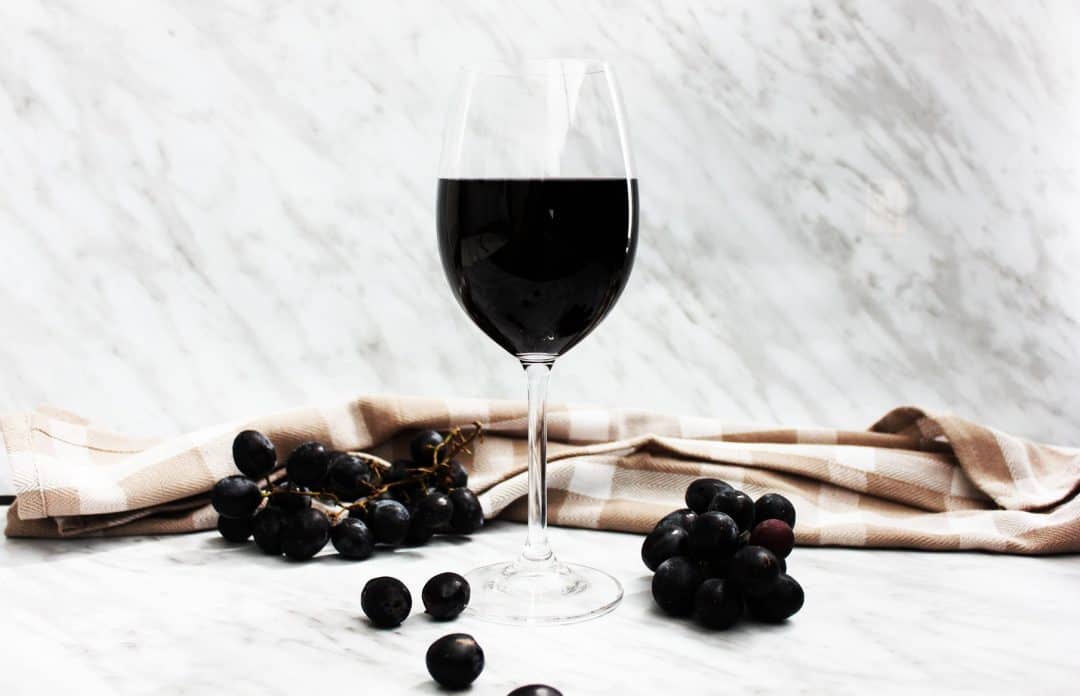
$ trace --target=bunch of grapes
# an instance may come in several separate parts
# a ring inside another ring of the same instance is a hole
[[[797,581],[787,574],[786,558],[794,546],[795,508],[787,498],[777,493],[765,494],[756,501],[718,478],[697,479],[688,486],[685,497],[687,507],[670,513],[660,520],[644,541],[641,552],[645,565],[654,572],[651,589],[654,600],[663,611],[674,616],[693,616],[698,623],[711,629],[725,629],[733,625],[746,612],[760,621],[777,622],[785,620],[800,610],[804,601],[804,591]]]
[[[468,473],[454,458],[481,435],[482,427],[476,422],[469,433],[455,427],[445,438],[435,430],[420,431],[410,442],[410,458],[390,462],[366,453],[333,451],[317,441],[302,443],[285,458],[285,479],[273,485],[268,478],[279,462],[274,444],[262,433],[249,429],[237,434],[232,447],[233,460],[242,474],[220,479],[211,490],[211,503],[219,515],[218,530],[227,541],[243,542],[252,537],[262,552],[298,560],[311,559],[330,541],[341,556],[358,560],[369,558],[377,546],[424,545],[437,533],[469,535],[483,526],[483,512],[477,497],[468,487]],[[256,481],[266,479],[265,491]]]

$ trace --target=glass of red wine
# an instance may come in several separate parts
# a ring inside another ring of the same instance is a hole
[[[477,568],[467,575],[472,587],[471,611],[480,618],[507,623],[557,624],[584,620],[610,612],[622,598],[621,584],[603,571],[557,560],[547,540],[546,441],[545,398],[553,363],[591,332],[613,307],[628,279],[635,255],[638,223],[638,189],[631,162],[622,107],[613,72],[604,62],[585,60],[540,60],[476,65],[464,69],[445,131],[438,186],[437,227],[442,263],[451,288],[467,315],[492,339],[520,361],[528,380],[528,531],[523,551],[517,559]]]

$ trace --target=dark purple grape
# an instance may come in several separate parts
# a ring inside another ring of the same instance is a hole
[[[713,578],[705,580],[699,587],[695,595],[694,604],[694,619],[703,626],[714,629],[726,629],[735,623],[742,614],[744,601],[742,592],[737,584],[731,581]]]
[[[448,492],[456,488],[466,487],[468,483],[468,474],[465,468],[457,460],[453,460],[446,471],[439,476],[439,484],[440,488]]]
[[[436,620],[450,620],[459,616],[469,603],[471,592],[470,586],[467,580],[459,574],[451,572],[445,572],[434,576],[424,585],[422,592],[422,599],[426,612]]]
[[[415,510],[413,510],[408,531],[405,538],[405,545],[413,547],[426,545],[433,537],[436,530],[418,519]]]
[[[253,530],[254,521],[252,517],[238,518],[232,518],[219,516],[217,526],[220,535],[229,542],[237,543],[246,542],[251,535]]]
[[[332,458],[327,478],[331,489],[339,498],[349,501],[356,500],[368,494],[378,478],[369,463],[360,457],[347,453],[339,453]]]
[[[390,468],[383,472],[381,479],[383,484],[394,483],[405,479],[409,477],[413,468],[415,468],[415,464],[410,460],[404,459],[399,459],[392,462]]]
[[[790,554],[794,545],[794,535],[790,525],[779,519],[773,518],[762,521],[756,524],[750,535],[749,544],[761,546],[770,550],[779,558],[784,558]]]
[[[739,550],[733,558],[730,570],[729,577],[737,582],[743,589],[747,596],[760,596],[769,591],[780,575],[780,567],[777,557],[769,550],[759,546],[749,545]]]
[[[314,442],[306,442],[297,447],[289,456],[286,463],[287,476],[290,482],[297,486],[308,487],[317,487],[327,475],[330,466],[331,454],[322,443]]]
[[[370,557],[374,551],[374,536],[364,522],[350,517],[342,520],[331,528],[331,540],[334,547],[342,557],[353,560],[363,560]]]
[[[330,523],[326,515],[320,510],[313,508],[286,514],[282,520],[281,537],[283,554],[294,560],[306,560],[315,556],[328,542],[330,534]]]
[[[235,518],[251,517],[257,511],[262,499],[261,492],[256,482],[246,476],[234,475],[219,480],[211,490],[210,498],[212,506],[221,516]]]
[[[408,616],[411,610],[412,602],[411,595],[407,587],[399,580],[393,577],[383,576],[369,580],[364,586],[361,596],[361,607],[364,613],[375,626],[382,628],[392,628],[401,624]]]
[[[706,511],[714,496],[722,490],[730,490],[731,486],[725,482],[715,478],[702,478],[694,481],[686,488],[685,501],[689,509],[696,513],[701,513]]]
[[[689,532],[694,519],[698,514],[688,508],[683,508],[667,514],[656,524],[654,528],[658,528],[662,526],[671,525],[677,526],[682,528]]]
[[[419,501],[413,513],[413,518],[416,523],[425,525],[436,531],[449,523],[453,513],[453,505],[448,494],[438,491],[434,491],[429,493]]]
[[[784,522],[793,529],[795,528],[796,512],[794,506],[786,497],[777,493],[767,493],[759,498],[755,503],[755,520],[759,522],[770,519],[777,519]]]
[[[435,461],[434,456],[435,448],[443,442],[443,438],[441,434],[434,430],[424,430],[417,433],[410,442],[410,452],[412,460],[417,466],[424,467],[430,467],[434,465]]]
[[[798,612],[804,604],[804,591],[800,584],[793,578],[785,573],[780,575],[776,582],[772,585],[768,592],[759,597],[747,597],[747,607],[752,615],[758,620],[768,622],[781,622]]]
[[[708,506],[708,511],[715,511],[724,513],[731,517],[737,524],[740,532],[750,530],[754,523],[754,504],[752,499],[743,492],[732,489],[717,492]]]
[[[272,442],[262,433],[252,430],[246,430],[239,433],[235,438],[232,445],[232,454],[235,465],[245,475],[251,478],[256,479],[265,477],[274,469],[277,459],[276,449]]]
[[[705,561],[730,557],[737,550],[739,531],[737,525],[731,517],[721,512],[709,511],[696,516],[688,536],[688,552],[690,557],[699,561]]]
[[[506,696],[563,696],[562,692],[550,686],[538,684],[532,684],[519,687],[510,692]]]
[[[641,559],[650,570],[655,571],[659,565],[671,557],[686,555],[689,535],[683,528],[677,526],[670,525],[657,527],[644,539],[641,549]]]
[[[309,508],[311,507],[311,496],[299,492],[279,490],[272,493],[268,502],[269,506],[278,508],[285,512],[293,512]]]
[[[465,689],[480,675],[484,667],[484,652],[472,636],[460,633],[443,636],[431,644],[426,655],[426,666],[433,679],[441,685],[450,689]]]
[[[411,516],[406,507],[396,500],[377,500],[367,506],[366,522],[374,536],[376,543],[391,546],[397,546],[404,542],[410,527]]]
[[[280,555],[282,551],[281,531],[283,519],[285,515],[280,508],[272,507],[265,507],[255,515],[253,525],[253,533],[255,544],[265,553],[269,555]]]
[[[676,616],[689,616],[693,609],[695,592],[704,579],[698,565],[686,557],[676,556],[665,561],[657,568],[652,580],[651,589],[654,600],[659,607],[667,613]]]
[[[457,534],[470,534],[480,529],[484,523],[483,509],[475,493],[466,488],[456,488],[448,494],[453,507],[453,511],[450,522],[450,532]]]
[[[412,507],[427,495],[426,487],[423,482],[418,480],[397,485],[390,489],[390,496],[394,499],[404,504],[408,507]]]

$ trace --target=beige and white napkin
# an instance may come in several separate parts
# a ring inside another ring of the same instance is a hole
[[[1033,443],[950,415],[932,416],[914,408],[896,408],[866,431],[726,426],[711,418],[673,416],[641,411],[556,405],[549,407],[549,511],[552,524],[645,533],[664,513],[681,506],[685,485],[702,475],[724,479],[754,496],[777,490],[792,499],[798,509],[798,544],[947,550],[976,549],[1008,553],[1037,554],[1080,551],[1080,450]],[[0,419],[16,493],[6,529],[7,536],[58,537],[189,532],[214,527],[216,519],[205,494],[217,479],[235,473],[230,454],[233,435],[245,427],[268,433],[281,454],[307,440],[320,440],[337,449],[363,449],[391,458],[406,454],[409,434],[420,428],[446,429],[479,421],[486,426],[485,440],[463,461],[488,516],[524,519],[526,485],[525,405],[519,402],[374,396],[323,408],[302,409],[164,439],[139,439],[115,434],[70,414],[48,408]]]

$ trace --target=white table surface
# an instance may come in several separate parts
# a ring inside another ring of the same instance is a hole
[[[788,566],[807,590],[805,609],[783,626],[744,623],[727,632],[713,633],[661,616],[651,605],[647,571],[638,559],[640,536],[557,528],[552,535],[562,556],[604,567],[625,583],[626,599],[611,615],[586,623],[548,629],[487,624],[467,616],[447,624],[435,624],[418,610],[420,588],[429,576],[445,570],[459,571],[515,553],[524,527],[497,522],[468,542],[438,541],[421,549],[383,553],[365,562],[345,562],[326,551],[314,561],[299,564],[260,555],[252,546],[227,546],[214,532],[172,537],[71,541],[4,540],[0,545],[3,694],[97,693],[382,694],[439,692],[423,667],[426,647],[441,634],[460,631],[473,634],[485,650],[487,666],[470,693],[501,695],[522,684],[539,681],[558,686],[565,694],[746,693],[1075,693],[1078,674],[1075,648],[1080,638],[1080,557],[1030,558],[979,554],[798,548]],[[369,577],[396,575],[414,591],[414,614],[401,627],[389,631],[370,628],[359,607],[360,591]]]

